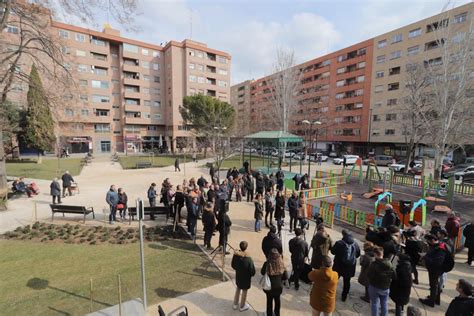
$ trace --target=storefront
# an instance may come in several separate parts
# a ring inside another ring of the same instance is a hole
[[[162,135],[158,136],[144,136],[142,140],[142,145],[143,151],[158,151],[163,152],[166,147],[167,149],[167,144]]]
[[[85,136],[83,137],[66,137],[66,142],[70,153],[87,153],[92,150],[92,141],[91,137]]]
[[[137,153],[142,151],[142,140],[140,135],[125,135],[124,138],[125,149],[127,153]]]

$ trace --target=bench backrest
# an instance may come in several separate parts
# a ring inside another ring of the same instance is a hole
[[[88,211],[85,209],[87,208],[83,206],[67,205],[50,205],[52,211],[60,211],[58,212],[64,211],[77,212],[81,212]]]
[[[144,211],[145,215],[155,214],[158,215],[167,215],[169,212],[169,208],[164,206],[157,206],[153,207],[144,207]],[[128,211],[130,215],[135,215],[137,214],[137,210],[136,207],[130,207],[129,206]]]

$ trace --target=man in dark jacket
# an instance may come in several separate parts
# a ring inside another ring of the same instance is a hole
[[[106,195],[106,201],[110,208],[109,220],[109,224],[113,224],[116,219],[116,207],[118,203],[119,199],[118,193],[117,193],[115,185],[111,185],[110,189],[109,190]]]
[[[290,219],[290,233],[294,230],[296,229],[298,218],[298,200],[297,195],[295,191],[293,191],[291,196],[288,200],[288,207]]]
[[[232,223],[227,213],[227,211],[224,207],[224,209],[220,210],[218,214],[218,218],[217,229],[219,232],[219,246],[225,247],[224,248],[225,254],[229,254],[226,249],[226,244],[228,239],[228,235],[230,232],[230,230]]]
[[[179,159],[178,156],[175,160],[174,166],[175,168],[175,172],[179,171],[180,173],[181,169],[180,171],[179,160]]]
[[[270,230],[267,235],[263,238],[262,243],[262,250],[266,258],[271,253],[271,249],[273,248],[277,249],[281,255],[283,251],[282,247],[282,243],[277,234],[276,235],[277,230],[275,226],[270,226]]]
[[[210,178],[211,176],[211,181],[213,181],[215,176],[215,170],[214,165],[211,165],[209,172]]]
[[[473,221],[463,229],[463,234],[465,238],[465,242],[464,244],[468,249],[468,255],[467,264],[471,266],[473,259],[474,261],[474,221]]]
[[[321,267],[323,256],[327,256],[332,247],[332,241],[330,236],[325,230],[324,224],[320,224],[317,228],[317,233],[313,237],[311,243],[312,252],[311,265],[312,269],[318,269]]]
[[[50,185],[50,193],[52,197],[52,203],[55,204],[56,204],[56,198],[59,204],[61,204],[61,187],[59,183],[57,178],[56,179],[55,177]]]
[[[289,250],[291,254],[291,260],[293,271],[293,273],[289,280],[290,284],[294,281],[295,286],[295,290],[299,290],[299,283],[300,275],[304,268],[305,260],[308,256],[309,252],[309,248],[307,243],[301,237],[303,231],[299,228],[295,228],[295,234],[296,236],[289,241]]]
[[[370,265],[368,269],[369,285],[369,294],[371,303],[372,315],[378,315],[379,303],[380,301],[380,315],[388,315],[388,300],[391,281],[396,278],[396,273],[392,265],[388,259],[384,258],[383,252],[383,248],[379,247],[375,247],[374,250],[375,260]]]
[[[201,175],[201,176],[197,181],[197,185],[199,186],[199,190],[202,192],[203,192],[203,188],[204,188],[207,182],[205,178]]]
[[[355,274],[357,259],[360,255],[360,249],[358,245],[354,240],[353,236],[343,229],[342,234],[343,236],[341,240],[337,241],[330,251],[335,255],[334,259],[333,270],[338,272],[339,278],[342,277],[343,278],[343,282],[342,301],[345,302],[350,289],[350,280]]]
[[[265,183],[262,175],[260,174],[258,174],[256,180],[256,193],[264,194]]]
[[[249,163],[250,162],[246,161],[243,163],[244,171],[246,174],[249,174]]]
[[[393,207],[391,204],[387,204],[385,207],[385,214],[382,219],[382,227],[387,228],[390,226],[395,225],[396,225],[397,218],[397,214],[394,212]]]
[[[447,220],[445,224],[445,228],[447,232],[448,242],[452,249],[456,248],[455,247],[455,242],[458,236],[459,231],[460,227],[460,218],[453,213],[451,213],[450,215],[449,213]]]
[[[430,234],[424,236],[429,245],[429,249],[424,257],[425,262],[425,266],[428,271],[430,291],[429,297],[425,299],[419,299],[422,304],[432,307],[436,304],[440,305],[440,294],[439,279],[443,272],[442,268],[446,255],[449,255],[445,244],[439,242],[438,237]]]
[[[397,257],[399,258],[398,263],[396,269],[396,278],[392,282],[390,288],[390,297],[396,305],[395,314],[396,316],[400,316],[403,314],[404,306],[408,304],[409,302],[412,284],[412,272],[410,259],[409,255],[401,254]]]
[[[71,187],[73,182],[75,182],[73,178],[70,174],[69,171],[65,171],[65,172],[62,176],[62,184],[63,188],[62,197],[65,198],[66,189],[68,192],[69,196],[72,196],[72,192]]]
[[[245,183],[244,184],[247,194],[247,202],[253,202],[254,194],[254,183],[252,175],[249,174],[245,179]]]
[[[473,288],[471,284],[467,281],[461,278],[456,285],[456,289],[460,296],[455,297],[450,303],[445,315],[448,316],[470,316],[474,315],[474,298],[472,297],[473,293]]]
[[[175,217],[177,216],[176,220],[181,223],[182,222],[182,218],[181,211],[184,206],[185,202],[185,198],[182,186],[178,184],[177,189],[174,195],[174,211]]]
[[[213,211],[213,207],[212,203],[208,202],[205,207],[203,212],[202,219],[204,234],[204,246],[208,248],[207,249],[211,250],[212,249],[211,244],[211,238],[216,226],[216,219],[215,215]]]
[[[236,283],[236,292],[234,298],[233,308],[235,311],[238,307],[241,312],[249,309],[251,307],[246,302],[247,292],[251,286],[251,279],[256,273],[255,267],[252,258],[245,252],[249,244],[245,241],[241,241],[239,245],[240,251],[237,250],[233,256],[231,266],[236,271],[236,275],[235,279]],[[240,298],[240,307],[239,304],[239,296]],[[241,291],[242,293],[241,298],[240,295]]]
[[[234,180],[238,178],[240,173],[239,172],[235,166],[232,168],[231,175]]]

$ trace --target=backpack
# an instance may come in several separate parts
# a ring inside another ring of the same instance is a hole
[[[455,263],[454,259],[451,253],[447,250],[443,250],[445,253],[445,257],[441,267],[442,271],[446,273],[451,271],[454,267]]]
[[[342,261],[343,265],[349,265],[351,266],[355,264],[356,262],[355,251],[356,253],[355,245],[353,244],[348,244],[345,242],[343,242],[345,246],[346,249],[345,256],[343,256]]]

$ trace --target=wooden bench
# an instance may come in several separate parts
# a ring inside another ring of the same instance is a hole
[[[137,162],[136,165],[136,169],[144,168],[148,168],[152,167],[152,163],[150,162]]]
[[[86,219],[86,215],[92,213],[93,217],[95,220],[95,216],[93,207],[85,208],[87,207],[81,206],[68,205],[54,204],[50,204],[51,209],[52,213],[52,222],[54,219],[54,213],[63,213],[63,218],[65,213],[76,214],[83,214],[84,218],[84,224]]]
[[[149,215],[151,219],[152,218],[156,215],[166,215],[166,221],[168,221],[169,215],[169,207],[163,206],[158,206],[152,207],[148,206],[150,207],[144,207],[144,215]],[[137,211],[136,207],[129,207],[128,210],[129,220],[129,224],[131,224],[132,218],[133,220],[136,215],[137,217]]]

